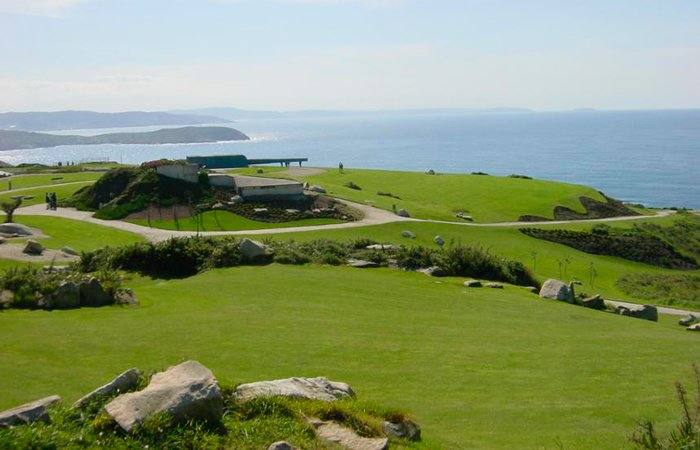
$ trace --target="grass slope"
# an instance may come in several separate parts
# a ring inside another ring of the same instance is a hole
[[[515,227],[479,227],[444,224],[411,222],[413,223],[396,223],[350,229],[342,229],[270,235],[273,239],[311,240],[321,238],[347,240],[363,237],[369,238],[385,243],[434,246],[433,239],[436,235],[440,235],[448,242],[452,241],[480,246],[498,255],[518,260],[527,266],[542,281],[548,278],[577,279],[584,283],[577,291],[591,294],[600,293],[609,298],[617,298],[646,303],[649,299],[636,299],[622,291],[616,283],[620,276],[627,273],[671,274],[700,274],[700,271],[677,271],[634,262],[614,257],[588,254],[563,245],[537,239],[524,235]],[[690,298],[679,298],[672,301],[663,298],[651,303],[663,304],[700,310],[700,306]],[[590,229],[590,224],[549,225],[553,228],[576,229]],[[669,225],[678,218],[662,217],[657,219],[645,219],[654,223]],[[404,230],[410,230],[416,234],[416,240],[402,238],[400,232]],[[630,227],[634,221],[622,221],[613,223],[615,227]],[[597,273],[591,286],[591,268],[595,269]]]
[[[8,190],[10,180],[14,189],[23,189],[37,186],[54,185],[65,183],[85,181],[95,181],[104,174],[100,172],[78,172],[76,173],[56,173],[38,174],[15,176],[8,178],[4,178],[0,179],[0,191],[4,191]]]
[[[337,170],[329,169],[320,175],[300,177],[303,181],[323,186],[331,195],[362,203],[370,203],[381,208],[391,210],[393,206],[406,209],[416,218],[457,221],[455,212],[464,211],[478,222],[492,222],[515,221],[522,215],[527,214],[553,218],[553,207],[560,205],[568,207],[578,212],[585,212],[579,200],[580,195],[603,201],[601,194],[590,187],[550,181],[488,176],[457,174],[428,175],[424,173],[352,169],[340,174]],[[354,190],[343,186],[350,181],[360,186],[362,190]],[[401,199],[377,195],[379,191],[392,193]],[[284,176],[283,172],[271,172],[264,176]]]
[[[201,231],[227,231],[264,229],[319,225],[342,223],[340,220],[321,218],[317,219],[304,219],[296,221],[277,223],[268,223],[249,219],[227,211],[215,210],[203,212],[201,219],[200,228]],[[173,230],[194,231],[198,230],[195,218],[190,216],[177,221],[164,219],[152,219],[150,222],[146,219],[132,219],[128,221],[141,225],[162,229]]]
[[[619,449],[627,446],[626,439],[639,418],[651,418],[665,431],[678,417],[672,384],[676,379],[688,380],[689,366],[700,350],[697,337],[668,321],[653,323],[538,299],[522,289],[508,286],[502,291],[462,288],[458,280],[445,279],[438,283],[424,275],[385,269],[371,271],[323,266],[270,266],[214,270],[185,280],[165,281],[134,279],[130,283],[141,301],[141,306],[59,311],[7,311],[0,313],[0,360],[12,363],[0,365],[0,409],[56,392],[69,402],[133,365],[146,370],[166,367],[184,359],[195,358],[213,370],[223,384],[281,377],[323,375],[350,383],[364,400],[413,412],[423,427],[426,448],[557,448]]]
[[[78,251],[91,250],[108,245],[113,246],[119,246],[144,241],[141,236],[133,233],[99,225],[64,218],[41,216],[20,216],[15,216],[15,221],[33,228],[38,228],[48,237],[39,241],[47,248],[59,249],[64,246],[69,246]]]
[[[45,203],[45,194],[51,192],[55,192],[59,201],[64,200],[70,197],[78,190],[93,183],[93,181],[84,181],[73,184],[57,184],[49,187],[39,188],[32,188],[20,191],[6,191],[0,195],[0,201],[6,201],[17,195],[30,196],[34,198],[22,200],[22,206],[28,206],[36,204]],[[15,187],[13,182],[13,188]]]

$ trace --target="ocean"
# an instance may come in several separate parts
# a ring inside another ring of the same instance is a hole
[[[481,171],[496,175],[522,174],[534,177],[589,185],[624,201],[659,207],[684,207],[700,209],[700,110],[661,111],[590,111],[547,113],[486,113],[478,114],[451,112],[398,113],[371,113],[310,118],[286,118],[241,120],[229,125],[251,136],[252,140],[244,142],[174,145],[111,145],[65,146],[43,149],[7,151],[0,153],[0,159],[9,163],[32,162],[49,163],[106,159],[128,163],[138,163],[152,159],[214,154],[243,154],[249,157],[309,157],[309,165],[336,167],[341,160],[346,167],[424,171],[430,169],[440,172],[461,173]],[[66,131],[61,134],[96,134],[105,132],[151,130],[163,127]]]

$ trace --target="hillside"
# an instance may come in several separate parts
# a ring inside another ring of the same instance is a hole
[[[590,187],[559,182],[518,177],[489,176],[484,174],[431,174],[416,172],[356,169],[346,169],[342,174],[336,169],[293,169],[289,172],[273,168],[264,168],[265,176],[292,177],[310,184],[322,186],[331,195],[388,210],[405,208],[413,218],[453,221],[468,221],[457,216],[469,216],[476,222],[502,222],[533,219],[541,220],[610,217],[625,215],[635,215],[636,211],[628,210],[614,202],[609,206],[607,197]],[[256,169],[249,169],[241,171],[255,175]]]
[[[136,111],[112,113],[103,113],[88,111],[58,111],[54,112],[14,112],[0,113],[0,129],[11,129],[29,131],[37,131],[106,128],[171,125],[192,125],[222,123],[226,123],[230,121],[209,115],[195,114],[176,114],[164,112],[146,112]]]
[[[164,144],[187,143],[199,143],[225,141],[249,140],[248,136],[236,129],[225,127],[183,127],[179,128],[168,128],[150,132],[112,133],[92,136],[62,135],[10,130],[0,130],[0,151],[5,150],[25,149],[54,147],[64,145],[126,144]]]

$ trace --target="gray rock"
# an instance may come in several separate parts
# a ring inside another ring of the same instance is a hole
[[[139,377],[141,373],[137,368],[131,368],[121,374],[105,385],[101,386],[79,399],[73,404],[73,408],[79,408],[92,401],[101,397],[111,396],[115,394],[126,392],[137,387]]]
[[[416,236],[413,232],[406,230],[405,230],[401,232],[401,236],[405,238],[415,239],[416,237]]]
[[[243,201],[243,200],[242,196],[238,195],[235,195],[230,198],[230,203],[235,204],[242,203]]]
[[[409,213],[406,209],[399,209],[396,213],[398,216],[403,217],[407,217],[405,218],[411,217]]]
[[[54,395],[21,405],[6,411],[0,412],[0,428],[3,428],[18,425],[28,424],[39,421],[48,422],[49,420],[48,408],[61,401],[59,396]]]
[[[271,249],[267,246],[257,241],[250,239],[246,238],[241,240],[239,244],[239,248],[244,257],[249,260],[253,260],[257,259],[262,258],[271,254]]]
[[[599,310],[603,310],[606,308],[604,299],[599,295],[595,295],[595,296],[583,299],[581,302],[582,306],[593,309]]]
[[[309,187],[308,186],[308,190],[313,192],[322,193],[326,193],[326,190],[322,187],[318,185],[313,185]]]
[[[235,390],[233,396],[240,401],[247,401],[258,398],[281,396],[287,397],[331,401],[347,397],[353,397],[354,393],[351,387],[345,383],[330,381],[324,377],[310,378],[295,378],[282,379],[269,381],[261,381],[239,385]]]
[[[273,443],[268,446],[267,450],[294,450],[294,447],[289,443],[285,441],[279,441]]]
[[[286,212],[290,214],[296,214],[300,213],[300,211],[299,209],[289,208],[290,209],[285,209]]]
[[[76,308],[80,306],[80,289],[79,285],[71,281],[62,281],[54,293],[44,299],[45,307],[49,309],[61,309]]]
[[[362,260],[349,260],[348,262],[348,266],[355,268],[374,268],[379,267],[379,264],[378,264],[374,262]]]
[[[553,279],[547,279],[540,290],[539,296],[542,298],[559,300],[571,303],[574,301],[573,292],[567,284],[559,280]]]
[[[398,249],[398,246],[389,244],[373,244],[367,246],[366,249],[373,250],[394,250]]]
[[[394,437],[402,439],[406,439],[412,441],[417,441],[421,439],[421,430],[417,423],[410,420],[404,420],[400,422],[394,422],[384,421],[382,424],[382,428],[385,434],[390,437]]]
[[[224,203],[218,202],[214,204],[213,204],[211,208],[214,210],[218,210],[226,208],[225,207]]]
[[[466,214],[461,212],[460,212],[456,214],[456,216],[457,218],[472,222],[474,220],[472,216]]]
[[[700,320],[698,317],[692,314],[690,314],[678,320],[679,325],[687,327]]]
[[[5,237],[1,236],[0,237],[0,245],[6,243],[7,241],[7,239]]]
[[[631,305],[627,306],[618,306],[615,310],[617,314],[647,320],[654,321],[658,321],[658,312],[656,307],[652,305],[638,305],[634,306]]]
[[[311,418],[307,420],[314,428],[317,436],[322,440],[349,450],[384,450],[388,448],[388,438],[371,438],[359,436],[354,430],[335,422],[329,421],[323,421],[316,418]]]
[[[436,235],[433,240],[435,244],[441,247],[444,246],[445,243],[444,238],[443,239],[440,235]]]
[[[153,414],[164,412],[170,414],[176,421],[180,421],[192,419],[216,422],[221,419],[223,412],[223,402],[222,395],[217,382],[211,371],[196,361],[188,361],[156,374],[152,377],[148,386],[141,391],[120,395],[105,406],[105,410],[117,423],[121,428],[128,432]]]
[[[22,224],[16,223],[4,223],[0,225],[0,233],[3,234],[21,236],[29,236],[33,235],[32,230],[28,227]]]
[[[441,267],[437,266],[432,266],[427,268],[419,269],[417,271],[429,276],[437,277],[441,277],[446,276],[445,272]]]
[[[692,325],[688,327],[687,326],[687,330],[692,331],[700,331],[700,323],[697,323]]]
[[[54,273],[66,273],[71,271],[71,270],[70,266],[66,265],[46,265],[48,266],[43,266],[42,269],[43,273],[47,274]]]
[[[2,290],[0,293],[0,309],[7,308],[9,308],[13,302],[14,298],[14,294],[12,291],[8,290]]]
[[[29,238],[26,242],[23,252],[30,255],[40,255],[44,252],[44,247],[37,241]]]
[[[80,299],[80,306],[86,306],[97,307],[107,305],[114,303],[114,298],[106,292],[98,279],[93,276],[86,281],[79,283]]]
[[[490,282],[485,284],[486,287],[496,289],[502,289],[504,288],[503,284],[495,282]]]
[[[255,208],[253,209],[255,213],[259,214],[263,213],[267,213],[268,212],[268,208]]]
[[[115,295],[114,300],[116,304],[125,305],[136,305],[139,303],[133,291],[129,289],[124,288],[117,291]]]
[[[68,246],[65,246],[61,248],[61,251],[65,254],[73,256],[77,256],[78,254],[78,252],[72,248]]]
[[[463,284],[465,287],[472,288],[481,287],[483,286],[480,280],[468,280],[463,283]]]

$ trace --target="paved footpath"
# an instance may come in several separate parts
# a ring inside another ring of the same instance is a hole
[[[397,222],[423,222],[455,225],[473,227],[514,227],[540,225],[588,223],[633,220],[666,216],[675,213],[671,211],[661,211],[655,215],[643,216],[618,217],[606,219],[588,219],[564,221],[518,222],[475,223],[471,222],[455,222],[425,219],[406,218],[398,216],[392,212],[366,205],[352,202],[346,200],[336,199],[343,203],[360,211],[363,215],[363,219],[356,221],[337,224],[246,230],[226,231],[207,231],[199,232],[200,236],[253,235],[275,234],[353,228]],[[79,211],[73,208],[59,208],[55,210],[46,210],[44,203],[20,208],[16,211],[14,215],[30,215],[59,217],[92,223],[135,233],[140,235],[153,242],[166,240],[172,237],[193,236],[198,234],[196,231],[182,231],[153,228],[119,220],[103,220],[92,217],[92,213],[87,211]]]

